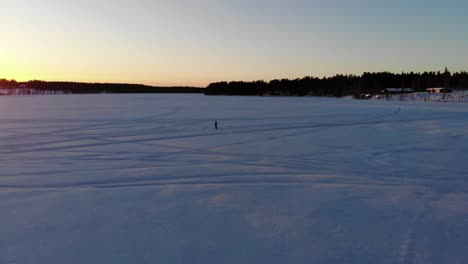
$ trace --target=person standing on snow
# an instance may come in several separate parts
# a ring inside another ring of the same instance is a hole
[[[219,122],[215,121],[215,129],[218,130],[218,123]]]

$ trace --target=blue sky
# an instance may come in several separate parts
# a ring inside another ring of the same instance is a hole
[[[0,0],[0,29],[3,35],[0,45],[0,76],[22,80],[35,79],[113,82],[130,82],[160,85],[193,85],[204,86],[210,82],[224,80],[248,80],[302,77],[308,75],[321,76],[339,73],[361,73],[365,71],[409,71],[442,70],[446,66],[453,71],[466,70],[468,55],[467,15],[468,3],[460,1],[367,1],[317,0],[313,1],[243,0],[234,1],[214,0],[189,1],[173,0],[132,1],[128,0],[74,0],[18,0],[14,1]]]

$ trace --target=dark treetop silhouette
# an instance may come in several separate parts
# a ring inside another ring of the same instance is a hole
[[[365,73],[361,76],[353,75],[336,75],[332,77],[317,78],[315,77],[305,77],[301,79],[291,79],[273,80],[269,82],[262,81],[244,82],[240,81],[236,82],[221,82],[209,84],[204,94],[211,95],[292,95],[301,96],[305,95],[326,96],[337,96],[356,95],[364,93],[375,94],[386,88],[393,87],[402,87],[413,88],[414,91],[424,91],[430,87],[439,87],[468,88],[468,73],[464,71],[452,74],[447,69],[443,72],[432,72],[416,73],[412,72],[397,74],[388,72],[372,73]]]
[[[65,93],[186,93],[204,93],[208,95],[287,95],[302,96],[306,95],[325,96],[341,96],[365,94],[375,94],[386,88],[393,87],[400,87],[411,88],[415,91],[424,91],[428,88],[433,87],[468,88],[468,73],[464,71],[451,74],[446,68],[445,71],[417,73],[411,72],[398,74],[387,72],[371,73],[367,72],[361,75],[336,75],[332,77],[305,77],[301,79],[285,79],[279,80],[246,82],[242,81],[210,83],[206,89],[191,87],[158,87],[136,84],[89,83],[67,82],[48,82],[36,80],[22,83],[12,80],[0,79],[0,88],[16,88],[24,85],[31,89],[49,91],[61,91]]]
[[[192,87],[159,87],[136,84],[124,84],[102,83],[90,83],[68,82],[48,82],[36,80],[22,83],[17,82],[13,80],[0,79],[0,88],[17,88],[23,85],[31,89],[53,91],[62,91],[66,93],[79,94],[102,93],[203,93],[203,89]]]

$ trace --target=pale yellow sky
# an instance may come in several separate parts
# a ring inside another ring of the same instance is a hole
[[[365,71],[422,71],[443,70],[447,65],[452,71],[466,70],[468,38],[464,27],[468,22],[467,16],[462,11],[468,4],[453,0],[442,3],[417,0],[410,3],[400,0],[383,2],[360,0],[353,1],[299,0],[288,1],[270,0],[239,1],[209,0],[192,1],[184,0],[79,0],[0,0],[0,78],[12,78],[22,81],[34,79],[64,81],[107,82],[121,82],[171,86],[180,85],[203,86],[215,81],[246,80],[262,80],[343,74],[360,74]]]

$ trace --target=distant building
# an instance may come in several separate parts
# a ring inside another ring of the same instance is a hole
[[[383,94],[399,94],[406,93],[404,94],[410,93],[414,93],[414,89],[412,88],[386,88],[380,92]]]
[[[372,95],[370,94],[361,94],[359,95],[354,97],[355,99],[359,99],[366,100],[372,99]]]
[[[429,93],[452,93],[453,91],[453,89],[449,88],[429,88],[425,90]]]

